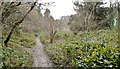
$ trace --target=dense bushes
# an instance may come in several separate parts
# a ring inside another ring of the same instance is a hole
[[[76,35],[76,36],[71,33],[69,33],[61,35],[61,37],[64,37],[64,39],[62,38],[58,40],[58,38],[55,42],[55,43],[49,45],[51,46],[46,46],[46,50],[51,56],[51,60],[52,58],[54,65],[55,63],[55,66],[76,67],[81,67],[85,68],[90,67],[96,68],[97,67],[119,67],[120,63],[120,54],[120,50],[118,46],[118,41],[117,37],[118,35],[115,31],[111,30],[97,30],[99,31],[95,31],[89,32],[84,34],[84,33]]]
[[[23,34],[23,33],[19,35],[13,35],[11,39],[8,44],[9,46],[10,47],[5,47],[3,43],[1,47],[0,45],[1,49],[0,47],[0,60],[2,60],[2,62],[0,64],[0,68],[3,67],[3,68],[6,67],[27,67],[25,66],[31,67],[33,61],[30,59],[32,59],[32,55],[31,50],[30,48],[35,45],[35,41],[33,37],[30,36],[32,35],[27,34]]]
[[[25,33],[21,33],[23,34],[12,36],[12,38],[10,40],[9,45],[12,46],[11,44],[14,44],[12,45],[17,44],[27,48],[30,48],[35,45],[35,38],[34,38],[30,35]]]

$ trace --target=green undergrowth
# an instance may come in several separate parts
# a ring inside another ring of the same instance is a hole
[[[16,35],[12,35],[12,36],[8,44],[8,47],[5,47],[3,43],[0,49],[0,58],[2,61],[0,64],[0,68],[3,67],[3,68],[8,67],[31,67],[33,62],[32,57],[32,53],[31,49],[34,45],[35,47],[35,37],[32,36],[32,35],[25,33],[21,33],[23,34]]]
[[[47,44],[45,49],[46,51],[49,55],[55,66],[68,67],[74,67],[89,68],[91,67],[96,68],[98,67],[103,68],[101,67],[106,68],[104,67],[111,68],[120,67],[120,48],[118,46],[118,33],[116,31],[112,30],[95,30],[97,31],[93,31],[85,33],[79,33],[78,35],[74,35],[74,34],[70,32],[71,33],[64,33],[66,34],[60,33],[55,35],[55,38],[54,43],[50,44],[51,43]],[[48,40],[46,37],[45,39],[48,41]],[[46,42],[45,40],[42,42]]]

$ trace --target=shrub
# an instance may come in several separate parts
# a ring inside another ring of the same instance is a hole
[[[30,48],[34,46],[36,41],[31,37],[29,36],[31,35],[26,34],[28,35],[24,34],[19,34],[21,35],[16,35],[12,36],[12,37],[8,44],[8,47],[5,47],[3,43],[1,44],[3,44],[0,48],[0,59],[2,59],[2,62],[0,64],[0,68],[4,68],[3,69],[7,67],[26,67],[26,66],[30,67],[31,66],[33,61],[31,60],[32,58],[32,54],[30,50]]]
[[[100,67],[100,68],[104,67],[111,68],[115,67],[119,67],[120,63],[120,49],[119,49],[117,41],[118,41],[117,36],[118,36],[117,32],[116,32],[112,30],[96,30],[98,31],[94,31],[83,34],[85,33],[83,33],[79,35],[74,36],[73,33],[66,34],[66,36],[62,35],[63,39],[62,37],[63,42],[58,41],[53,44],[52,44],[46,48],[46,51],[51,55],[51,59],[52,59],[54,64],[56,65],[54,66],[60,66],[64,67],[62,66],[77,67],[87,68],[94,67],[92,68]]]

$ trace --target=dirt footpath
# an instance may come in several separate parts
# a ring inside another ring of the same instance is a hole
[[[36,46],[32,49],[33,51],[33,61],[34,59],[33,67],[53,67],[51,61],[50,61],[48,56],[47,55],[44,50],[44,47],[41,43],[39,37],[37,37],[36,40]]]

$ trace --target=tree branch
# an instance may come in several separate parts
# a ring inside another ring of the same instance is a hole
[[[15,24],[11,30],[9,34],[4,42],[5,46],[8,47],[8,43],[14,30],[14,29],[22,23],[27,16],[34,8],[36,4],[36,2],[34,2],[29,11],[25,14],[21,20],[14,23]]]

